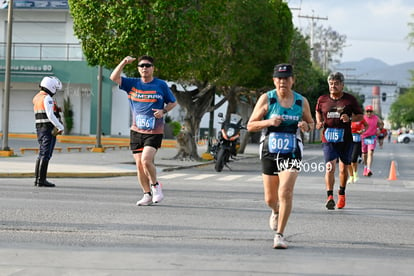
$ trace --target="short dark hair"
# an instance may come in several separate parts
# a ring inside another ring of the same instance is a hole
[[[153,65],[154,63],[154,58],[151,56],[147,55],[143,55],[138,58],[138,63],[143,60],[147,60],[151,62]]]
[[[330,74],[329,75],[327,79],[328,82],[332,80],[336,80],[341,82],[342,84],[344,81],[344,75],[342,73],[338,72],[334,72]]]

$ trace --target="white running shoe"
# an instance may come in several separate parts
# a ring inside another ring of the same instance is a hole
[[[158,185],[151,185],[152,195],[153,195],[152,200],[153,203],[158,203],[162,201],[164,197],[162,190],[162,186],[161,183],[156,184]]]
[[[288,246],[282,234],[275,234],[274,241],[273,249],[287,249],[288,247]]]
[[[147,206],[152,204],[153,203],[151,194],[145,193],[142,198],[141,200],[137,201],[136,205],[139,206]]]
[[[270,217],[269,220],[269,226],[271,230],[276,231],[277,231],[278,221],[278,213],[274,213],[273,209]]]
[[[355,184],[359,179],[358,175],[356,172],[353,177],[354,181]]]

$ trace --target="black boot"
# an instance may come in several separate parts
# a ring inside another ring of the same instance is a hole
[[[55,187],[55,184],[52,183],[47,181],[46,179],[48,167],[49,160],[41,159],[40,162],[40,167],[38,185],[40,187]]]
[[[39,178],[39,169],[40,165],[40,161],[39,157],[36,161],[35,168],[35,179],[34,186],[38,186]]]

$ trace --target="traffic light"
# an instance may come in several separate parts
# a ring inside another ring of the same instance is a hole
[[[387,95],[384,91],[382,94],[382,101],[385,102],[386,101],[386,97]]]

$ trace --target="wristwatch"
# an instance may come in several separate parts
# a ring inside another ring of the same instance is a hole
[[[163,111],[164,114],[167,114],[168,112],[168,110],[164,108]]]

